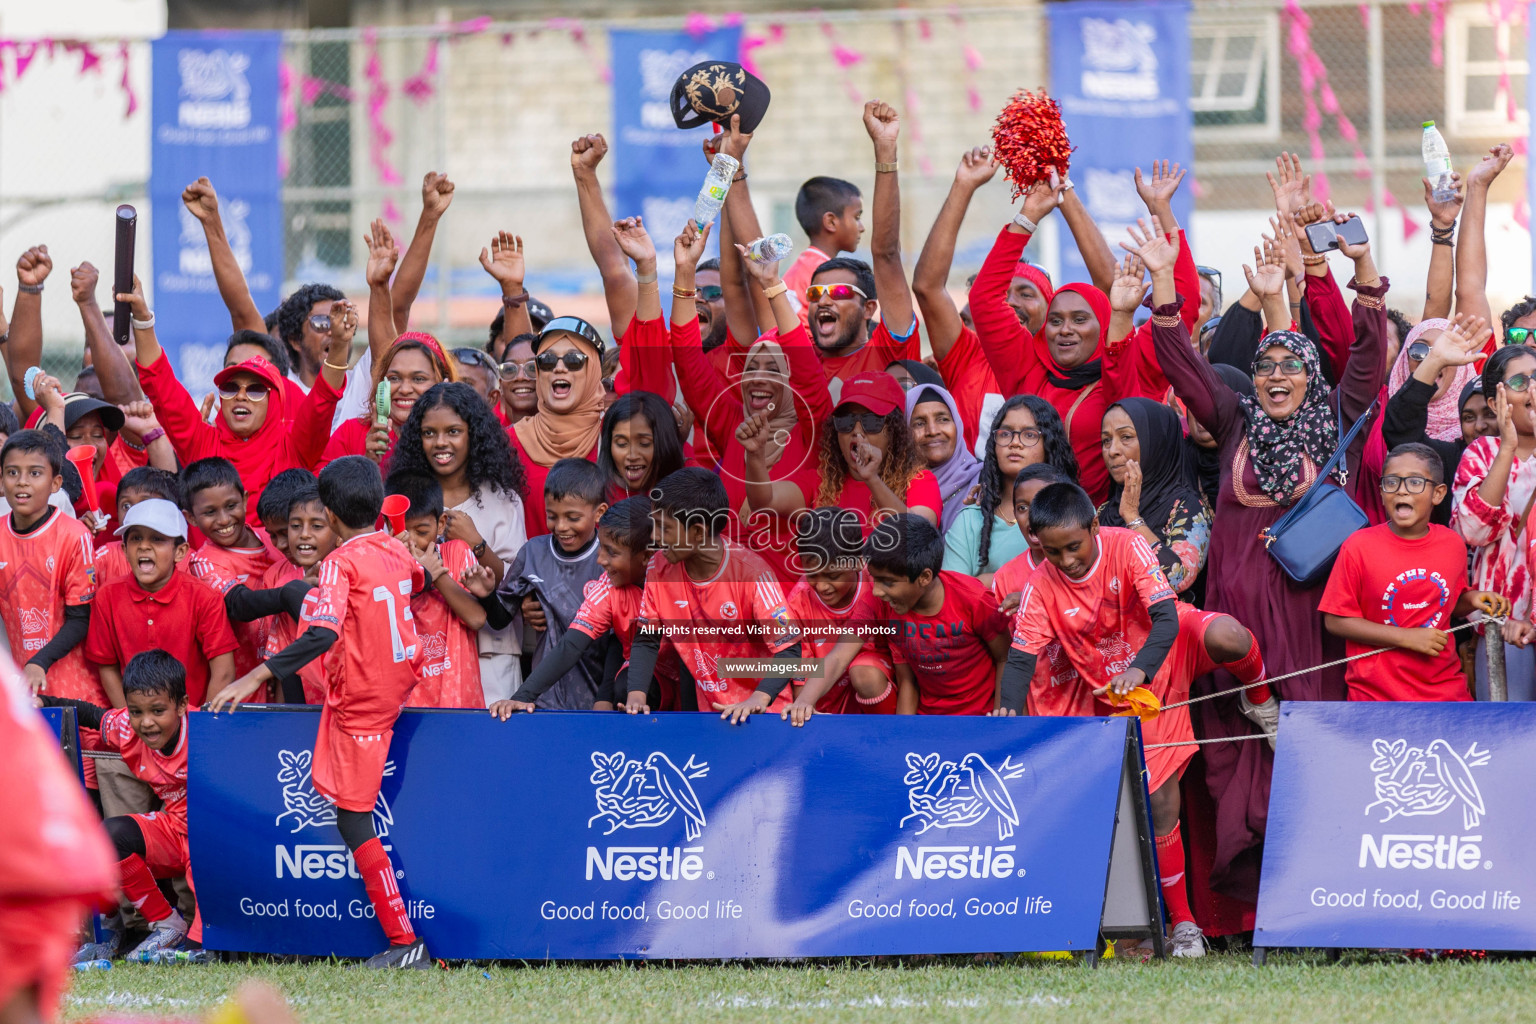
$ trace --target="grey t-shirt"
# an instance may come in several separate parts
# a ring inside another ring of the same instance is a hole
[[[505,604],[516,613],[522,598],[530,594],[538,596],[548,625],[532,655],[534,668],[558,644],[582,605],[584,586],[604,573],[597,563],[597,545],[595,537],[581,554],[567,555],[560,551],[552,534],[530,539],[516,555],[499,590]],[[536,707],[565,710],[591,710],[603,669],[604,649],[599,643],[589,648],[577,665],[538,698]],[[520,612],[511,629],[520,629]]]

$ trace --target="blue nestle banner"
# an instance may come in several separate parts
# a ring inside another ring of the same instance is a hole
[[[1134,4],[1089,1],[1046,4],[1050,25],[1051,96],[1060,103],[1069,138],[1074,146],[1070,175],[1082,200],[1111,244],[1123,236],[1125,227],[1147,214],[1135,188],[1134,171],[1138,166],[1150,174],[1152,159],[1171,159],[1190,169],[1194,158],[1189,72],[1188,3],[1183,0],[1150,0]],[[1087,271],[1075,246],[1064,233],[1060,256],[1063,281],[1088,280]],[[1191,187],[1187,184],[1173,197],[1174,212],[1183,227],[1190,227],[1193,208]]]
[[[281,35],[276,32],[210,32],[172,31],[152,43],[153,78],[150,195],[152,208],[153,300],[157,314],[157,336],[169,352],[182,379],[199,396],[221,366],[230,317],[218,293],[201,224],[184,207],[179,197],[186,186],[201,176],[209,177],[218,193],[224,229],[259,310],[267,311],[277,306],[283,275],[283,239],[278,158],[278,87]]]
[[[695,199],[708,169],[700,146],[714,129],[705,126],[684,132],[676,127],[670,108],[670,93],[675,80],[688,68],[709,59],[735,61],[740,49],[740,27],[726,27],[695,35],[683,31],[667,32],[612,30],[609,34],[613,82],[613,146],[615,217],[642,215],[653,239],[671,239],[680,231],[693,211]],[[656,245],[663,276],[670,275],[671,245]],[[719,251],[716,236],[708,243],[712,252]]]
[[[394,861],[409,914],[434,955],[450,958],[704,958],[1091,949],[1099,931],[1129,720],[820,716],[801,730],[766,715],[734,728],[711,715],[629,716],[595,713],[537,713],[500,723],[484,713],[405,712],[400,719],[374,821]],[[385,943],[328,804],[310,786],[310,761],[318,717],[312,710],[189,715],[190,845],[207,946],[217,949],[348,956],[372,954]]]
[[[1525,703],[1360,703],[1284,704],[1278,736],[1254,945],[1261,946],[1536,949],[1536,822],[1529,770],[1536,761],[1536,705]]]

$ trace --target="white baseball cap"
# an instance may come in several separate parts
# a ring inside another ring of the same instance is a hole
[[[168,538],[187,539],[188,527],[185,517],[174,503],[161,497],[141,501],[130,507],[114,535],[123,536],[129,528],[136,525],[146,527]]]

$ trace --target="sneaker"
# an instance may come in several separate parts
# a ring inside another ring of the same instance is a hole
[[[1206,943],[1202,931],[1193,921],[1182,921],[1175,925],[1170,936],[1170,956],[1177,958],[1200,958],[1206,954]]]
[[[170,916],[158,922],[152,923],[150,934],[129,953],[129,958],[149,962],[153,953],[178,945],[187,935],[188,925],[179,912],[173,909]]]
[[[1279,701],[1273,694],[1262,704],[1254,704],[1248,699],[1246,691],[1240,691],[1239,696],[1241,713],[1260,728],[1265,735],[1272,750],[1275,746],[1279,715]]]
[[[418,938],[412,943],[405,945],[392,945],[386,950],[368,959],[365,963],[366,967],[376,969],[392,968],[415,969],[431,969],[433,962],[423,939]]]
[[[98,960],[111,960],[117,957],[122,951],[124,935],[120,928],[109,927],[104,923],[101,929],[102,941],[85,942],[74,955],[71,960],[72,965]]]

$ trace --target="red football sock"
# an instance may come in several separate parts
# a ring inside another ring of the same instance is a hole
[[[1265,667],[1256,637],[1252,642],[1248,653],[1240,659],[1226,663],[1222,666],[1235,676],[1240,683],[1252,683],[1265,678]],[[1267,684],[1250,687],[1246,692],[1247,698],[1252,704],[1263,704],[1270,698],[1271,692]]]
[[[151,923],[157,923],[171,916],[172,909],[159,889],[146,861],[137,854],[131,854],[119,861],[121,888],[132,905]]]
[[[1169,920],[1169,929],[1184,921],[1193,921],[1185,883],[1185,857],[1180,826],[1176,824],[1171,832],[1155,839],[1160,884]]]
[[[415,941],[416,936],[406,914],[404,902],[397,885],[393,865],[376,836],[354,850],[354,859],[379,922],[392,945],[405,945]]]

